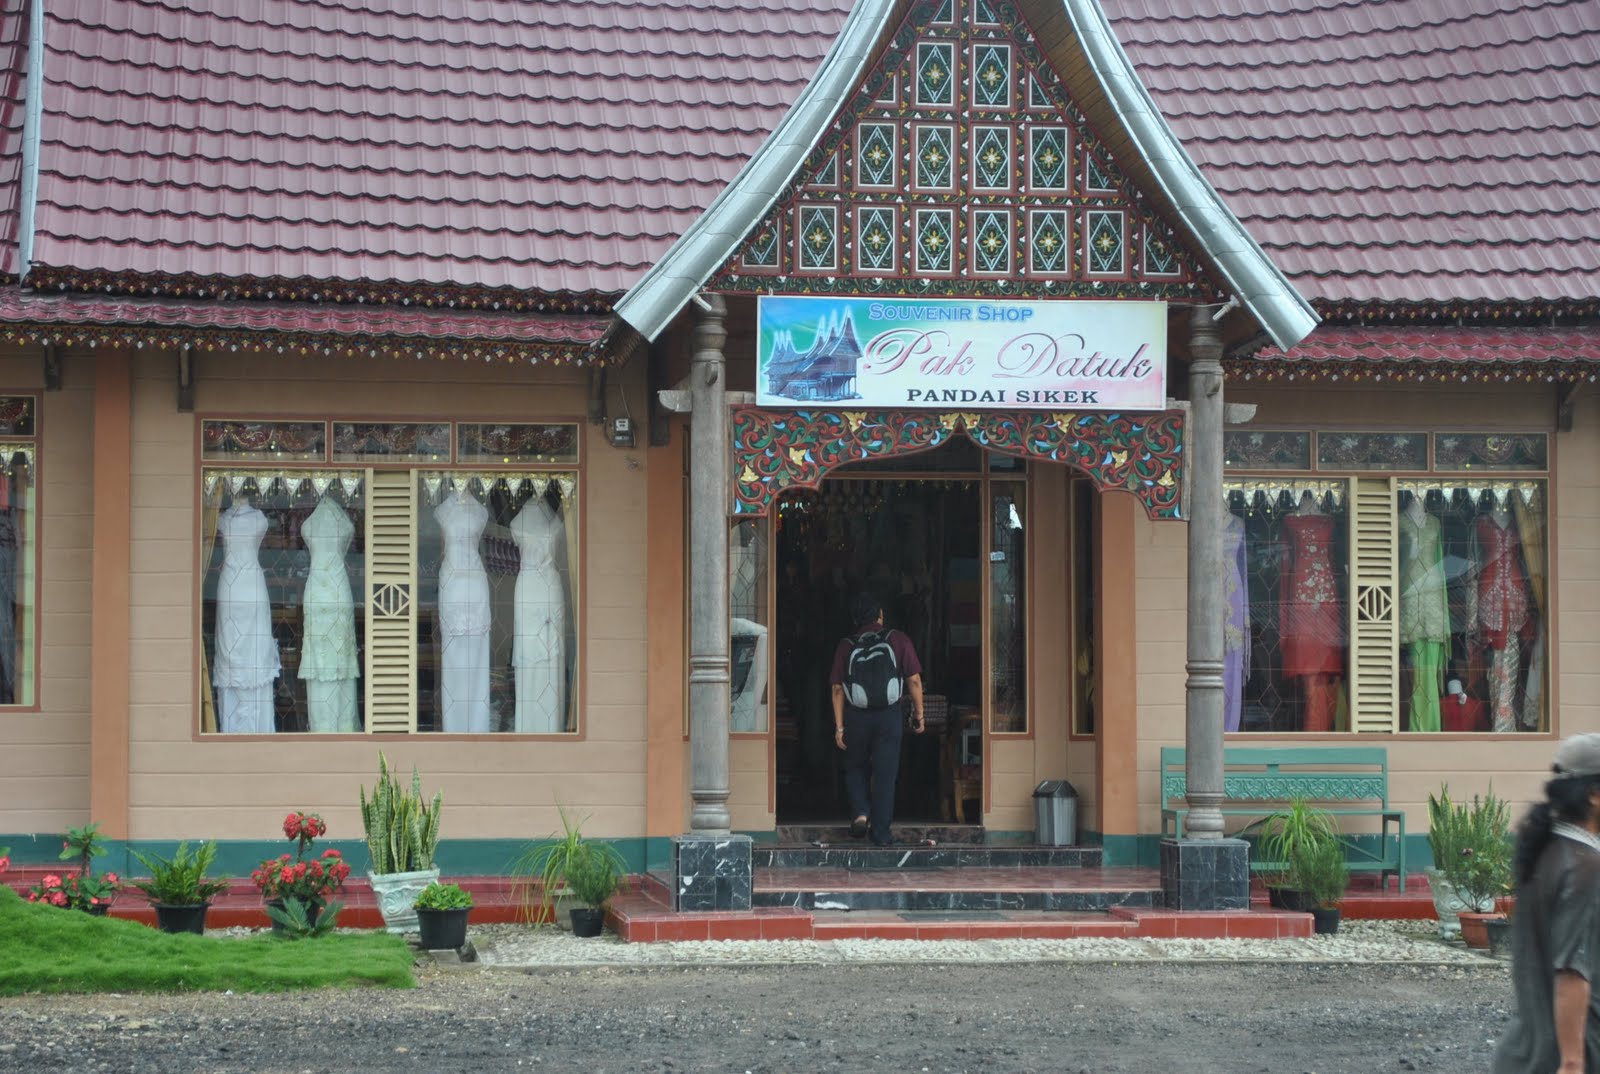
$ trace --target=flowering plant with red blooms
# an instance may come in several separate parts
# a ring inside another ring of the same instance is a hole
[[[10,851],[10,847],[0,847],[0,873],[6,872],[10,866],[10,860],[9,855]]]
[[[285,819],[283,826],[285,837],[292,841],[299,841],[297,858],[302,858],[314,840],[326,833],[326,825],[320,815],[312,813],[296,812],[288,815]]]
[[[79,874],[48,874],[27,893],[27,901],[43,903],[60,907],[87,910],[95,906],[110,906],[122,883],[116,873],[108,872],[99,876]]]
[[[267,900],[297,898],[303,902],[325,904],[330,897],[341,890],[351,870],[337,849],[329,848],[319,857],[309,861],[293,859],[287,852],[276,859],[264,861],[250,876]]]

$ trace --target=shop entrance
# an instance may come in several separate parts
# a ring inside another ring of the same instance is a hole
[[[776,674],[775,805],[780,825],[842,823],[848,815],[842,752],[834,747],[829,690],[830,666],[838,641],[852,630],[848,610],[853,593],[868,590],[883,604],[886,624],[909,635],[922,663],[928,729],[921,737],[905,732],[897,787],[896,824],[981,822],[981,758],[985,683],[989,681],[984,625],[990,615],[1010,616],[1012,608],[991,608],[984,595],[998,564],[1004,573],[1011,551],[983,533],[995,493],[982,475],[983,454],[964,443],[856,473],[840,470],[816,491],[788,495],[776,504],[774,665]],[[1011,534],[1012,498],[1021,503],[1022,473],[1012,472],[1003,528]],[[1020,563],[1020,517],[1015,527],[1016,561]]]

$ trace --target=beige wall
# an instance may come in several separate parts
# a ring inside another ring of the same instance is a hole
[[[40,569],[39,612],[40,671],[38,712],[0,712],[0,833],[56,832],[88,821],[89,629],[92,475],[92,419],[94,364],[92,358],[65,357],[61,391],[43,392],[43,348],[13,349],[0,353],[0,392],[36,392],[40,400]]]
[[[1600,612],[1600,498],[1600,398],[1579,394],[1573,433],[1556,435],[1552,449],[1554,525],[1552,543],[1555,659],[1552,678],[1556,734],[1484,737],[1431,735],[1367,736],[1364,741],[1388,746],[1391,802],[1408,810],[1408,833],[1425,833],[1427,795],[1448,780],[1454,794],[1481,792],[1490,787],[1513,801],[1516,814],[1539,793],[1557,735],[1600,729]],[[1555,394],[1549,386],[1415,388],[1391,386],[1349,388],[1323,384],[1281,389],[1238,384],[1229,386],[1229,401],[1259,403],[1255,426],[1372,429],[1553,430]],[[1185,526],[1141,520],[1138,544],[1140,830],[1159,830],[1159,748],[1184,743]],[[1269,736],[1252,734],[1229,737],[1230,745],[1305,744],[1333,736]]]
[[[130,836],[136,839],[273,838],[278,818],[291,807],[322,811],[335,838],[360,838],[356,788],[372,783],[380,747],[398,767],[421,769],[426,787],[442,787],[447,803],[445,838],[533,838],[558,829],[557,803],[590,818],[585,830],[610,837],[645,834],[645,452],[612,449],[596,427],[584,425],[584,628],[582,740],[440,740],[424,735],[370,738],[286,736],[280,741],[232,741],[223,735],[196,739],[196,416],[176,410],[173,357],[151,352],[136,361],[134,395]],[[206,354],[197,361],[197,414],[510,420],[582,419],[586,406],[582,372],[448,360],[316,358]],[[635,407],[644,399],[641,362],[624,376]]]

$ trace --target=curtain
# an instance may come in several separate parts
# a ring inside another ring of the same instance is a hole
[[[1537,617],[1530,649],[1527,680],[1520,719],[1525,728],[1536,729],[1543,726],[1543,665],[1545,648],[1547,605],[1546,551],[1543,513],[1544,500],[1541,494],[1531,506],[1519,495],[1512,495],[1512,505],[1523,554],[1524,563]]]
[[[569,678],[566,699],[565,730],[576,730],[574,713],[576,703],[577,655],[580,645],[576,593],[578,574],[582,561],[579,543],[579,505],[577,493],[576,475],[561,475],[555,482],[561,494],[562,517],[565,531],[567,635],[566,656]]]
[[[221,483],[219,482],[216,493],[203,497],[201,511],[201,544],[200,569],[202,580],[209,571],[215,546],[221,505]],[[209,667],[209,659],[206,647],[202,644],[200,658],[201,714],[203,733],[214,733],[218,730],[214,695]]]

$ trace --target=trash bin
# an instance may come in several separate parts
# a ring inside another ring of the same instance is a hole
[[[1076,844],[1076,818],[1077,792],[1070,783],[1064,780],[1047,780],[1040,783],[1033,794],[1036,819],[1036,842],[1042,846],[1068,846]]]

